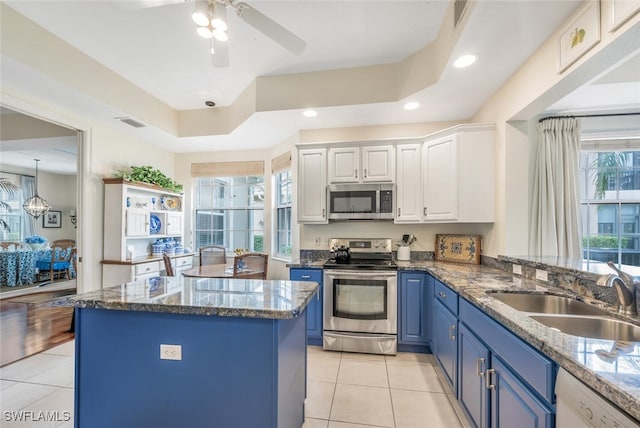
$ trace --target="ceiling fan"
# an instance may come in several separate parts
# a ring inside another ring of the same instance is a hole
[[[182,0],[186,3],[193,3],[196,7],[191,17],[197,25],[197,33],[203,37],[211,40],[212,64],[217,67],[225,67],[229,65],[227,25],[226,8],[233,8],[238,16],[247,23],[252,26],[287,50],[295,55],[300,55],[306,47],[306,42],[284,27],[245,2],[236,2],[232,0]]]

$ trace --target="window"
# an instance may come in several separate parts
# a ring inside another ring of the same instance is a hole
[[[202,177],[196,178],[194,203],[195,211],[195,242],[196,248],[209,245],[223,245],[229,252],[239,248],[246,249],[252,252],[264,252],[264,179],[260,176],[234,177]]]
[[[640,267],[640,150],[617,151],[615,146],[609,151],[594,151],[582,150],[580,159],[581,181],[581,201],[584,259],[606,262],[611,262]]]
[[[0,190],[0,221],[0,241],[14,241],[18,242],[24,240],[23,219],[24,212],[22,208],[22,203],[24,199],[22,190],[20,189],[12,195],[10,193]]]
[[[292,249],[291,222],[292,190],[291,170],[288,169],[275,174],[275,190],[276,194],[275,201],[275,217],[276,221],[275,240],[275,253],[280,257],[290,258]]]

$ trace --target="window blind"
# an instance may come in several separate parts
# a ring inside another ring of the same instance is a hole
[[[291,152],[286,152],[276,157],[271,160],[271,167],[272,173],[280,172],[287,169],[291,167]]]
[[[193,163],[191,166],[191,177],[219,177],[242,176],[264,176],[264,161],[239,161],[237,162],[221,162]]]

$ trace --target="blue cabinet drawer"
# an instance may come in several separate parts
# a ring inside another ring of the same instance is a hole
[[[458,315],[458,294],[438,280],[435,280],[435,298],[439,301],[451,311],[454,315]]]
[[[528,384],[543,398],[549,403],[554,403],[554,390],[555,368],[553,361],[543,355],[510,332],[504,327],[464,299],[460,299],[460,306],[459,320],[465,324],[503,361],[507,364]]]
[[[322,269],[300,269],[292,268],[290,271],[290,280],[295,281],[311,281],[315,282],[322,283],[323,273]]]

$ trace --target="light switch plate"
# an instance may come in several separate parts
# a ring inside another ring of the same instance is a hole
[[[160,359],[169,360],[182,360],[182,354],[181,345],[177,345],[161,344],[160,347]]]
[[[548,280],[548,274],[546,270],[536,269],[536,279],[539,280],[547,282]]]
[[[513,264],[512,266],[513,270],[513,274],[518,275],[522,275],[522,266],[517,264]]]

